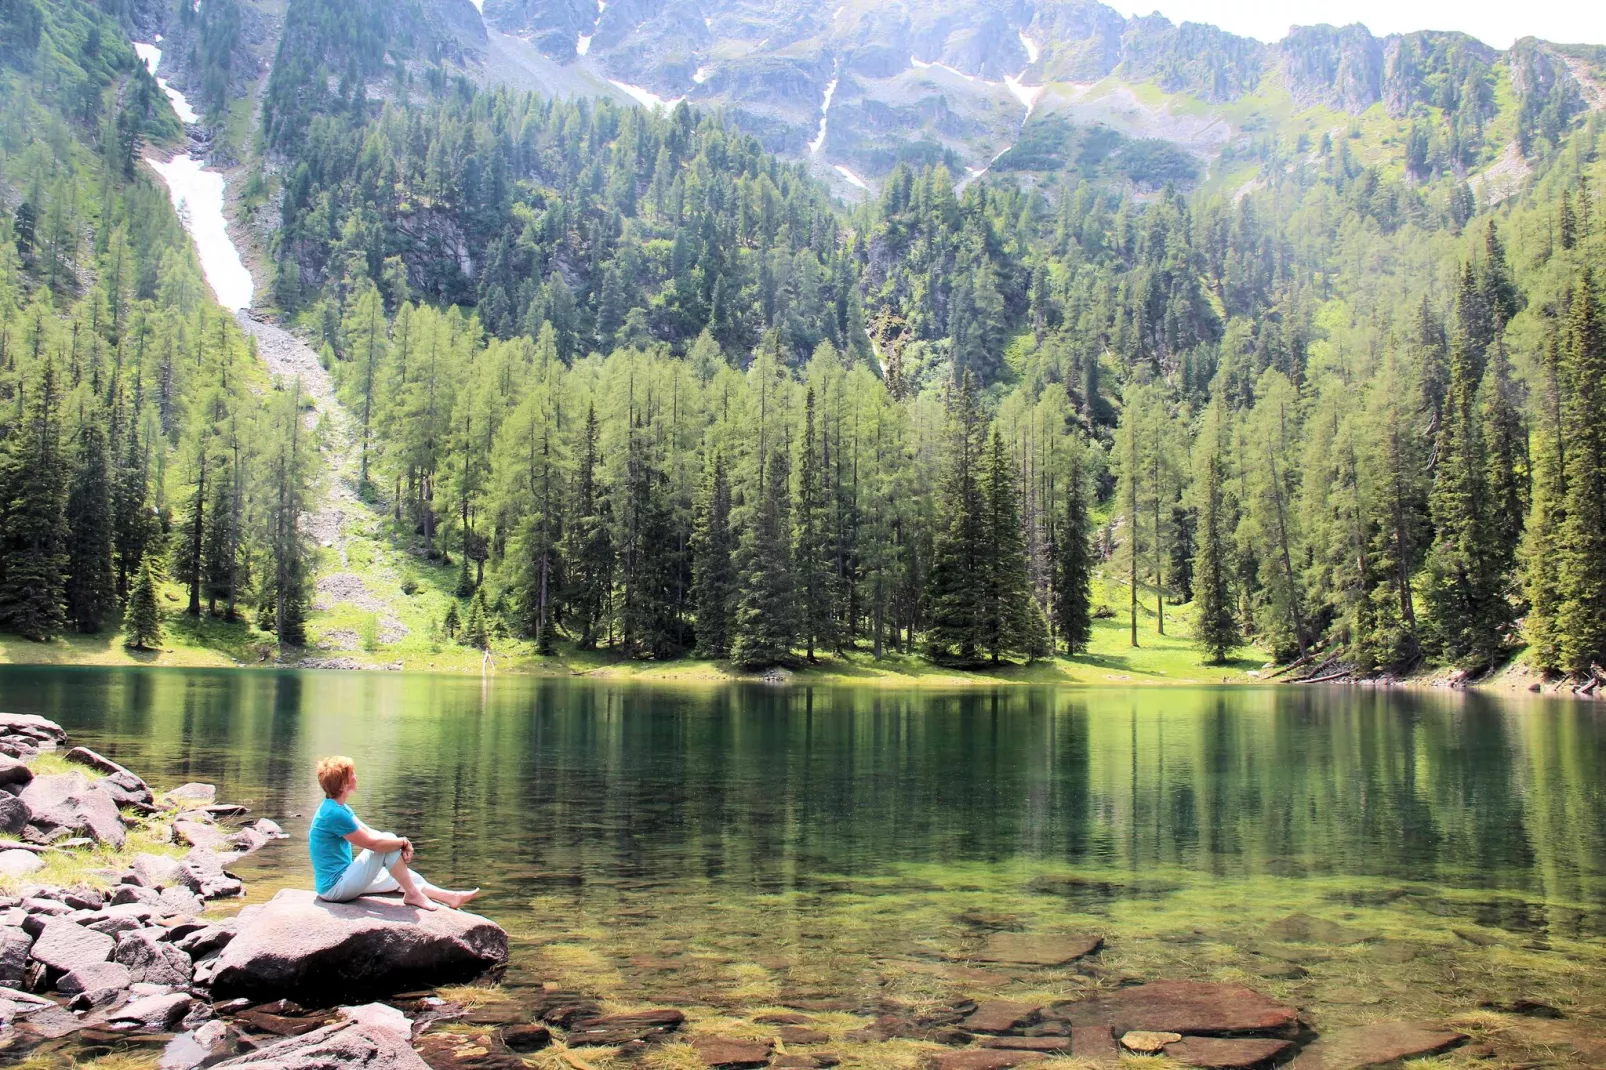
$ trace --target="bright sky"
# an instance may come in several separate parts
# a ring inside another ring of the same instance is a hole
[[[1502,50],[1521,37],[1532,36],[1556,42],[1606,44],[1606,3],[1601,0],[1530,0],[1526,3],[1485,0],[1109,0],[1125,15],[1148,14],[1156,9],[1174,22],[1190,21],[1214,24],[1234,33],[1273,42],[1284,37],[1290,25],[1364,23],[1376,35],[1421,30],[1460,30]]]

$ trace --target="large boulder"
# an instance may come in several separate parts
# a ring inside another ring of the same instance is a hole
[[[14,836],[20,833],[28,824],[32,817],[32,812],[28,805],[19,797],[0,791],[0,832],[8,836]]]
[[[18,791],[33,779],[34,774],[27,763],[10,755],[0,754],[0,788]]]
[[[79,772],[34,777],[19,796],[32,812],[30,824],[46,833],[62,829],[120,849],[124,844],[126,836],[115,799]]]
[[[507,963],[508,936],[500,926],[481,916],[453,910],[419,911],[394,899],[364,897],[349,903],[325,903],[306,891],[284,889],[268,903],[247,908],[239,914],[237,933],[215,960],[210,981],[214,998],[291,999],[308,1006],[344,1002],[357,998],[380,997],[413,988],[469,980]]]
[[[285,1039],[254,1052],[215,1064],[218,1070],[330,1070],[357,1065],[367,1070],[429,1070],[428,1066],[403,1038],[388,1029],[358,1022],[343,1022],[324,1027],[302,1035]]]
[[[173,944],[159,939],[165,933],[162,929],[137,929],[120,933],[113,958],[132,972],[132,980],[176,987],[189,984],[193,975],[193,966],[188,953]]]

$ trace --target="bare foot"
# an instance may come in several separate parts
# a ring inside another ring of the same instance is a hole
[[[479,894],[479,888],[465,891],[447,893],[443,900],[446,904],[454,909],[460,909]]]
[[[421,894],[405,895],[403,899],[404,904],[409,905],[419,910],[432,911],[438,909],[435,903],[432,902],[426,897]]]

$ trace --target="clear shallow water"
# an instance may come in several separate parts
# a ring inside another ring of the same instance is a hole
[[[1057,997],[1116,976],[1243,980],[1300,1004],[1320,1026],[1401,1014],[1452,1017],[1485,1003],[1537,997],[1585,1016],[1606,1005],[1606,716],[1597,704],[1357,689],[1010,689],[941,693],[864,688],[657,688],[586,681],[294,672],[0,668],[0,709],[46,715],[161,786],[200,778],[292,833],[244,864],[253,899],[310,879],[303,831],[320,795],[310,772],[318,755],[350,753],[363,773],[355,808],[373,825],[415,835],[421,869],[437,883],[484,886],[482,909],[514,933],[513,991],[547,981],[628,1002],[687,1001],[734,1011],[789,1001],[847,998]],[[1094,970],[975,969],[966,958],[997,930],[1102,933],[1110,943]]]

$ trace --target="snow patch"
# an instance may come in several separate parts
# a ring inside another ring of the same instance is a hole
[[[1031,38],[1022,31],[1017,33],[1020,41],[1027,54],[1029,65],[1037,62],[1041,53],[1040,46]]]
[[[484,0],[470,0],[483,17],[483,12]]]
[[[850,184],[869,192],[871,188],[867,183],[850,169],[844,165],[835,165],[834,169]]]
[[[705,84],[715,69],[710,66],[701,66],[693,74],[692,79],[695,84],[700,85]]]
[[[1026,86],[1022,82],[1025,72],[1020,76],[1005,76],[1004,83],[1009,91],[1026,108],[1026,118],[1029,118],[1047,86]]]
[[[663,98],[644,88],[608,78],[609,83],[629,96],[644,107],[671,109],[685,99],[683,96],[670,99]]]
[[[846,4],[835,9],[832,17],[833,21],[840,18],[846,9]]]
[[[999,83],[989,81],[977,75],[969,74],[940,62],[931,62],[923,61],[912,55],[909,61],[914,68],[923,70],[935,68],[951,74],[970,82],[984,85],[995,86]]]
[[[576,46],[576,54],[580,56],[585,56],[588,54],[592,39],[594,34],[582,34],[578,36]]]
[[[156,77],[157,84],[168,98],[175,113],[183,123],[192,124],[199,122],[201,117],[192,107],[183,93],[171,87],[166,79]],[[136,55],[154,78],[157,74],[163,51],[152,44],[137,42],[132,42]]]
[[[220,305],[232,311],[250,308],[254,292],[254,283],[227,231],[224,213],[225,179],[220,173],[204,169],[202,160],[180,153],[165,162],[149,157],[146,161],[166,183],[176,212],[195,245],[205,277],[213,289]]]
[[[839,82],[839,76],[834,76],[825,89],[817,137],[809,143],[809,149],[811,153],[818,153],[823,146],[826,136],[829,111],[833,97]]]

